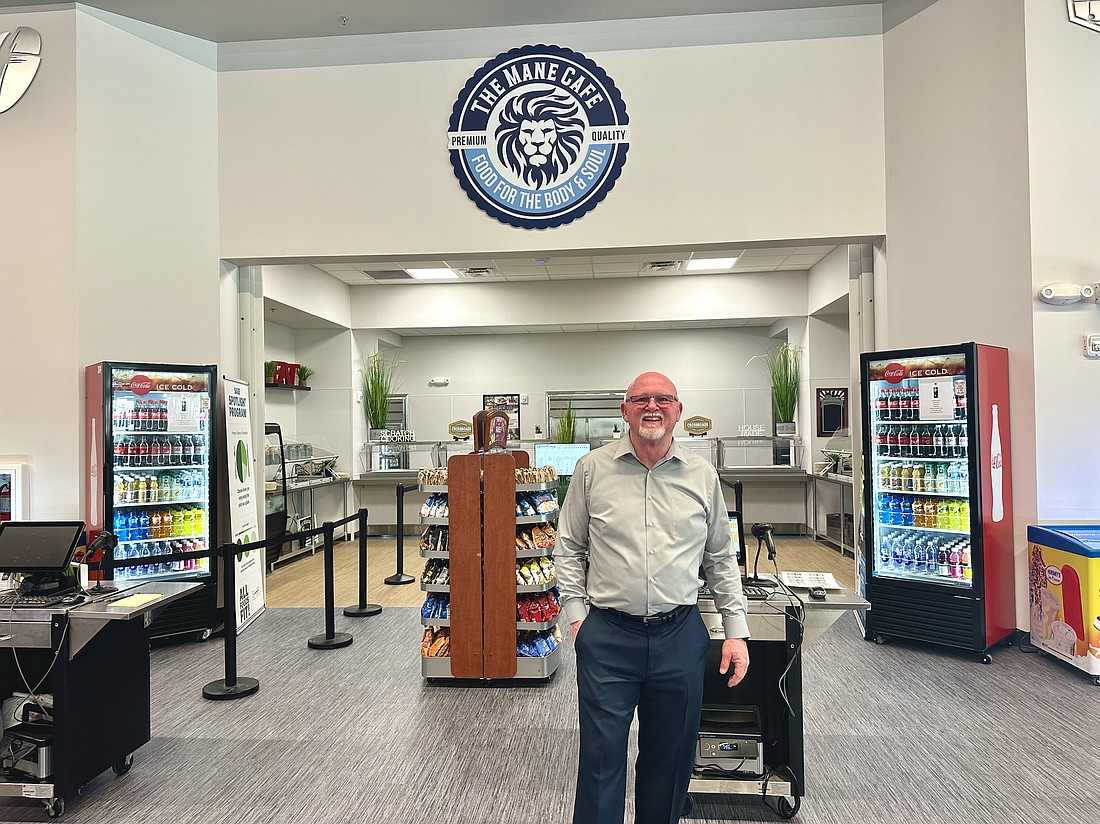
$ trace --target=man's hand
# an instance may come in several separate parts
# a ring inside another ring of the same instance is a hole
[[[570,624],[571,632],[571,640],[575,643],[576,638],[579,630],[583,621],[577,621]],[[746,661],[747,659],[747,653],[746,655]]]
[[[722,656],[719,670],[724,676],[730,669],[732,664],[732,672],[727,685],[733,687],[742,681],[746,674],[749,666],[749,657],[747,644],[744,639],[735,638],[725,640],[722,647]],[[574,637],[576,632],[576,625],[574,625]]]

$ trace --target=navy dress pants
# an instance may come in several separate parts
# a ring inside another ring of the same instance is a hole
[[[580,731],[580,748],[573,824],[622,824],[625,814],[627,734],[636,709],[639,722],[639,755],[636,763],[635,824],[676,824],[682,811],[693,765],[700,720],[705,658],[710,638],[696,605],[681,609],[670,623],[649,626],[615,611],[592,608],[580,629],[576,641]]]

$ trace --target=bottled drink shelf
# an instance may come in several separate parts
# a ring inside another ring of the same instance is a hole
[[[877,493],[890,494],[895,494],[919,496],[928,496],[963,499],[969,501],[969,494],[965,492],[958,493],[948,492],[939,492],[927,490],[923,491],[898,489],[894,489],[886,487],[876,489]]]
[[[959,529],[935,527],[928,527],[877,522],[877,526],[883,529],[897,529],[911,531],[931,533],[943,533],[964,536],[970,536],[970,529]]]
[[[119,465],[115,465],[113,468],[115,472],[146,472],[150,470],[203,470],[207,468],[206,464],[195,464],[161,464],[141,466]]]
[[[162,500],[142,502],[116,502],[113,506],[117,509],[156,506],[172,505],[195,504],[206,504],[208,500],[205,497],[196,499],[184,499]]]
[[[920,573],[889,568],[875,569],[875,576],[879,578],[918,581],[924,583],[934,583],[961,589],[972,589],[972,579],[951,577],[949,575]]]
[[[899,455],[880,454],[875,456],[874,460],[876,465],[881,465],[882,462],[908,461],[921,462],[966,462],[969,460],[967,456],[935,456],[927,457],[923,456]]]

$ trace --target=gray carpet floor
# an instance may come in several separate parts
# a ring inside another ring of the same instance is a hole
[[[306,639],[325,630],[320,609],[269,609],[239,640],[239,674],[260,680],[259,694],[233,702],[204,701],[203,684],[224,677],[221,640],[153,649],[153,740],[136,752],[134,768],[121,779],[108,772],[91,782],[63,815],[68,824],[343,822],[482,824],[555,824],[570,820],[577,744],[574,671],[571,647],[551,683],[537,686],[428,685],[420,677],[418,610],[394,608],[368,619],[337,618],[337,629],[355,635],[352,646],[331,652],[308,649]],[[880,647],[862,640],[853,617],[845,615],[805,652],[806,797],[796,821],[833,824],[1015,822],[1083,822],[1100,820],[1100,693],[1081,672],[1015,648],[996,651],[991,667],[942,649],[899,643]],[[692,823],[780,820],[756,798],[697,794]],[[40,802],[0,797],[0,822],[46,821]]]

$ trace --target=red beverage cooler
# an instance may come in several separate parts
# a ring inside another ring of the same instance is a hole
[[[106,528],[118,537],[115,561],[142,561],[137,565],[117,568],[110,577],[116,586],[148,580],[181,580],[201,582],[205,586],[162,610],[150,626],[152,638],[192,633],[201,638],[208,637],[217,620],[216,567],[212,559],[170,560],[173,554],[216,549],[216,441],[213,415],[216,409],[217,367],[138,363],[102,362],[86,366],[86,521],[91,537]]]
[[[890,637],[913,639],[977,652],[985,663],[992,661],[987,651],[1015,631],[1009,399],[1007,349],[973,343],[948,346],[861,354],[861,380],[864,424],[865,556],[861,565],[859,586],[872,607],[866,615],[866,637],[882,644]]]

